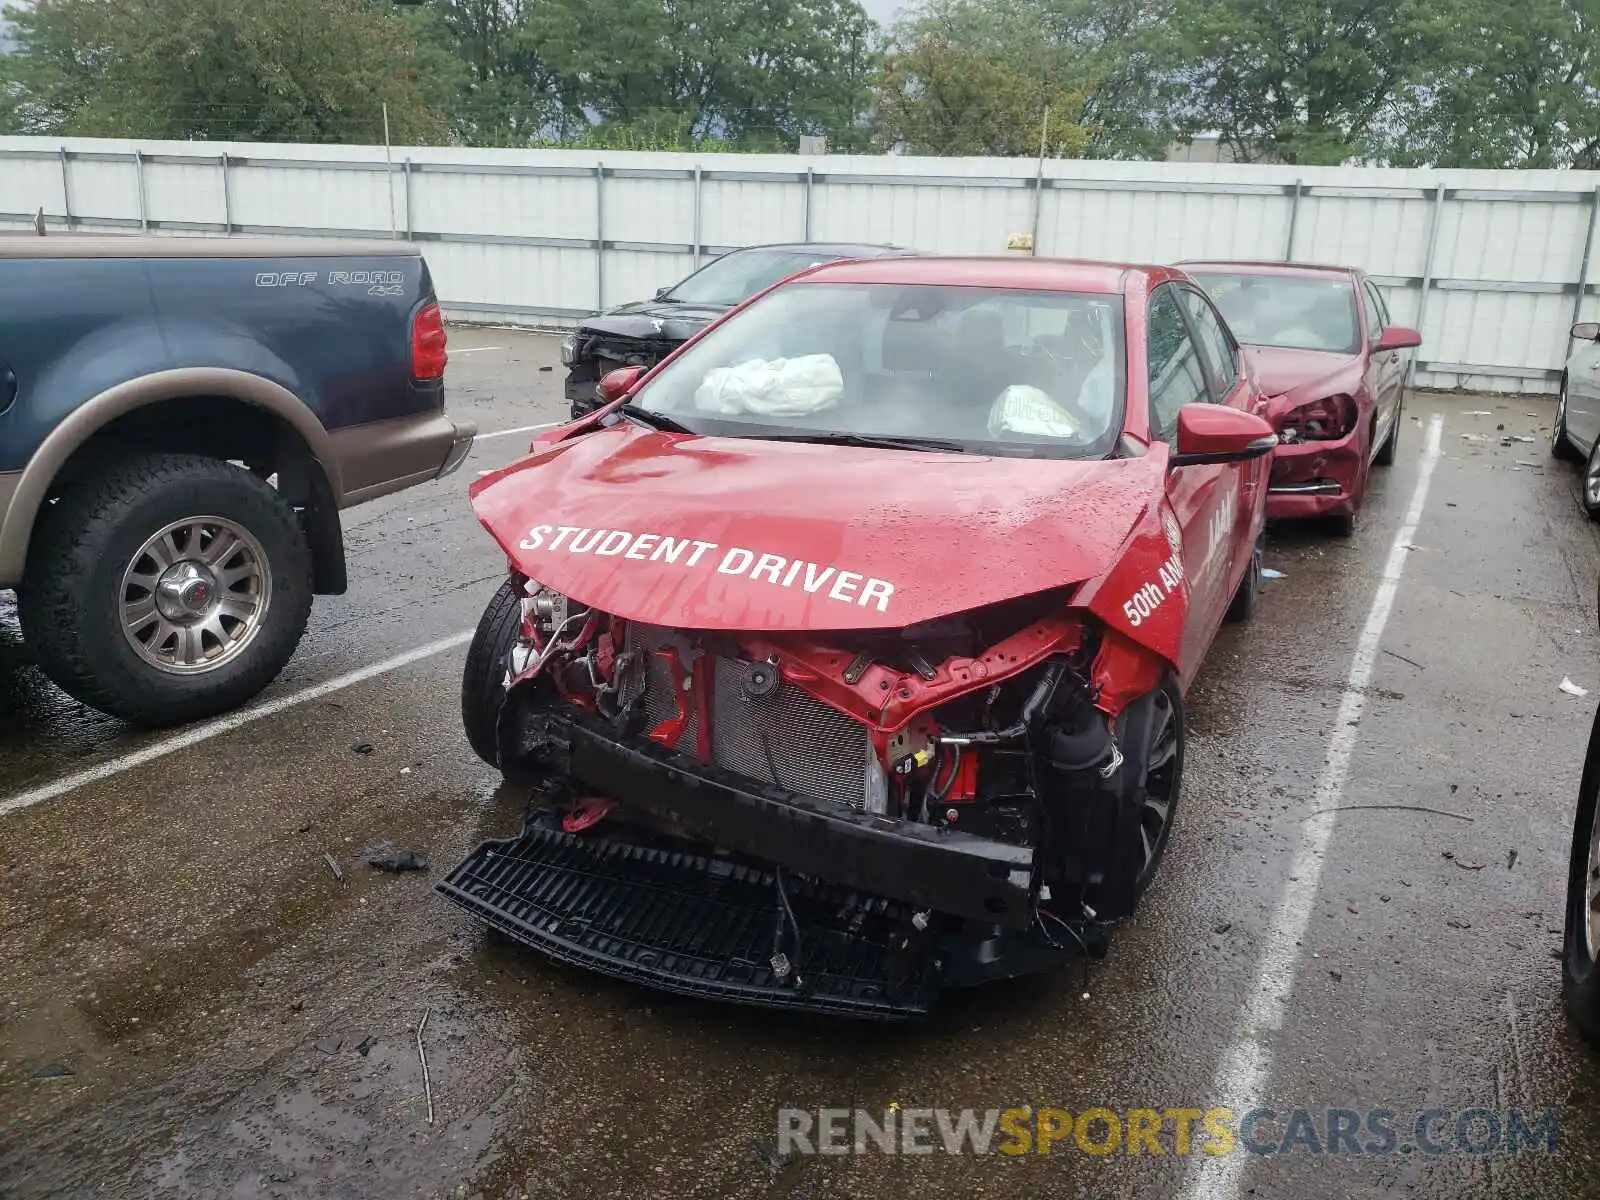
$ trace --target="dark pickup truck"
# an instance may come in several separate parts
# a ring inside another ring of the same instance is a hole
[[[168,725],[219,713],[252,698],[281,672],[303,634],[313,594],[341,594],[347,586],[340,510],[441,476],[461,465],[476,429],[444,415],[445,329],[427,265],[416,248],[406,243],[0,235],[0,588],[16,588],[23,637],[40,668],[65,691],[87,704],[138,725]]]

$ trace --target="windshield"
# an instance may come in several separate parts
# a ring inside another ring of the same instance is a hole
[[[960,450],[1060,457],[1100,457],[1109,454],[1121,429],[1126,374],[1121,297],[950,286],[803,283],[779,289],[702,337],[638,392],[632,404],[692,431],[722,436],[933,440]]]
[[[1359,348],[1359,337],[1354,292],[1349,279],[1299,277],[1284,275],[1223,273],[1195,270],[1189,273],[1206,288],[1239,341],[1251,345],[1350,353]]]
[[[823,261],[831,261],[834,256],[804,249],[751,249],[731,252],[711,262],[676,285],[664,298],[672,301],[730,307],[788,276]]]

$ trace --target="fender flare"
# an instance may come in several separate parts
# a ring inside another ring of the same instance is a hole
[[[320,469],[335,500],[343,495],[339,466],[328,432],[306,404],[282,385],[250,372],[214,367],[188,367],[155,372],[113,385],[74,409],[50,433],[28,461],[0,519],[0,587],[23,578],[33,525],[56,475],[75,451],[112,420],[151,404],[194,396],[223,396],[256,406],[285,421],[303,440]]]

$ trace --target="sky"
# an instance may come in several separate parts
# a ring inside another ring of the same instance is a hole
[[[901,0],[861,0],[863,7],[869,16],[882,25],[889,26],[898,12],[905,6]]]

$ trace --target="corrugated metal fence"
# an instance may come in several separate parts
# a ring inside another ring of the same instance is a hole
[[[1553,391],[1574,319],[1600,317],[1600,284],[1591,283],[1600,173],[1402,170],[1056,160],[1038,164],[1016,159],[759,156],[416,148],[348,147],[0,138],[0,226],[25,226],[42,207],[50,228],[240,235],[408,236],[424,248],[449,313],[463,319],[559,325],[602,307],[647,295],[726,247],[804,239],[892,242],[935,253],[1003,253],[1011,233],[1032,233],[1040,255],[1167,261],[1189,257],[1290,258],[1361,266],[1378,278],[1398,321],[1419,325],[1426,337],[1415,382],[1423,386]]]

